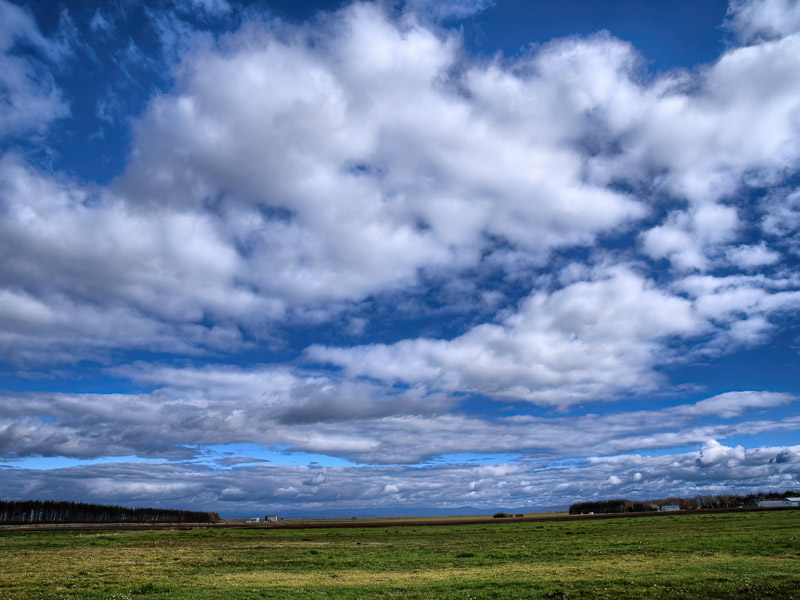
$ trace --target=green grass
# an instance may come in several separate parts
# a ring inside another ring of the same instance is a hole
[[[130,532],[0,532],[0,599],[59,598],[133,599],[144,598],[209,599],[286,598],[764,598],[800,598],[800,511],[786,511],[559,522],[502,523],[466,526],[291,530],[267,529]]]

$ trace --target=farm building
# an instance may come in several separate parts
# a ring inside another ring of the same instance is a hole
[[[249,517],[251,518],[247,518],[243,521],[246,523],[256,523],[260,522],[260,518],[258,517]]]
[[[267,515],[264,519],[266,522],[275,523],[279,521],[279,517],[276,515],[271,516]]]
[[[800,497],[788,497],[781,500],[773,500],[759,501],[758,504],[759,507],[784,507],[789,506],[800,507]]]
[[[677,505],[665,505],[661,507],[661,511],[667,512],[672,511],[679,511],[681,506]]]

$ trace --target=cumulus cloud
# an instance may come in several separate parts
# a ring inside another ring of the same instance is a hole
[[[755,245],[742,245],[728,250],[727,255],[730,261],[744,269],[749,269],[761,267],[774,264],[780,261],[781,257],[780,253],[770,250],[763,241]]]
[[[761,276],[689,276],[674,282],[674,288],[691,296],[698,315],[716,324],[718,335],[704,348],[697,348],[699,352],[711,352],[730,351],[736,347],[759,344],[766,340],[773,329],[770,319],[795,311],[800,302],[800,293],[797,289],[797,282],[792,278],[773,278]]]
[[[19,362],[60,360],[71,354],[71,360],[97,356],[97,350],[133,347],[192,353],[201,347],[228,348],[241,345],[240,333],[222,322],[208,327],[197,324],[204,313],[214,312],[213,305],[227,309],[240,302],[267,315],[276,307],[263,303],[245,290],[227,289],[239,259],[237,253],[220,240],[209,217],[199,214],[162,214],[157,220],[132,214],[125,203],[98,190],[92,191],[65,180],[53,180],[36,172],[10,154],[0,159],[0,208],[4,214],[0,226],[1,266],[5,284],[0,292],[5,300],[0,309],[0,350],[5,358]]]
[[[741,464],[745,458],[745,450],[741,445],[734,447],[728,447],[721,444],[715,440],[710,440],[704,444],[700,451],[696,464],[700,467],[707,467],[722,463],[729,467],[735,467]]]
[[[631,80],[621,82],[626,95],[624,101],[610,102],[610,98],[596,107],[614,133],[624,140],[624,150],[615,154],[600,154],[591,161],[595,176],[633,178],[640,177],[642,181],[699,206],[715,203],[738,192],[743,184],[766,184],[781,180],[787,171],[797,165],[800,152],[797,115],[800,95],[796,76],[799,68],[796,59],[800,37],[791,35],[781,39],[749,47],[731,48],[714,63],[696,72],[669,72],[648,86],[637,85]]]
[[[559,245],[590,242],[597,233],[645,214],[641,205],[628,196],[585,181],[579,151],[570,147],[570,133],[553,129],[554,111],[564,112],[554,96],[532,114],[521,104],[510,115],[499,85],[487,86],[486,77],[511,76],[526,97],[556,84],[533,77],[528,81],[489,67],[474,65],[460,81],[450,71],[463,69],[458,38],[440,36],[409,19],[402,25],[390,22],[376,5],[355,5],[331,17],[322,31],[291,27],[279,36],[254,24],[228,40],[226,54],[208,48],[186,55],[178,79],[178,93],[156,99],[137,127],[137,152],[117,187],[140,205],[157,200],[194,211],[212,198],[222,213],[236,218],[231,233],[251,254],[253,283],[265,291],[302,302],[339,298],[356,299],[381,288],[414,281],[418,269],[475,260],[474,248],[485,234],[497,235],[540,253]],[[569,107],[578,119],[584,106]]]
[[[528,265],[545,264],[554,250],[593,244],[598,235],[621,231],[651,214],[646,202],[612,183],[650,181],[692,202],[643,234],[643,249],[651,258],[669,258],[678,268],[703,270],[725,258],[746,269],[775,262],[778,257],[758,244],[736,244],[740,225],[737,208],[718,202],[754,173],[769,179],[797,161],[796,100],[792,35],[751,48],[733,48],[705,70],[692,74],[668,74],[652,81],[642,76],[642,62],[631,45],[607,35],[554,41],[533,54],[509,60],[483,61],[467,57],[458,36],[421,25],[410,11],[394,22],[375,4],[354,4],[309,26],[251,22],[215,43],[205,38],[184,48],[173,91],[155,96],[136,126],[130,164],[110,188],[93,188],[39,173],[7,155],[2,161],[3,201],[12,218],[4,223],[4,238],[15,250],[5,270],[5,292],[55,321],[76,313],[125,314],[161,334],[156,345],[124,334],[111,340],[87,324],[83,356],[97,356],[97,348],[146,346],[163,350],[233,348],[243,343],[236,326],[259,338],[288,313],[329,320],[345,304],[419,284],[421,272],[456,278],[488,261],[512,272],[520,263],[498,257],[523,256]],[[31,355],[63,344],[27,335],[8,341]],[[658,313],[666,293],[653,290],[639,298]],[[573,380],[587,392],[566,391],[574,397],[594,393],[579,367]],[[28,14],[16,9],[31,36],[36,32]],[[765,85],[750,85],[755,74]],[[354,327],[367,325],[358,315]]]
[[[778,38],[800,31],[800,7],[796,1],[792,0],[731,0],[728,11],[727,26],[736,33],[740,40],[746,43]]]
[[[502,237],[543,257],[552,247],[590,242],[597,233],[643,215],[642,205],[626,195],[584,181],[579,150],[569,147],[569,134],[530,135],[554,120],[547,110],[520,116],[530,124],[522,130],[482,79],[500,74],[498,68],[474,67],[478,100],[471,103],[448,73],[460,64],[459,42],[454,36],[442,38],[410,20],[401,28],[373,5],[355,5],[332,16],[320,31],[297,26],[277,34],[256,23],[227,38],[225,52],[210,46],[188,52],[178,73],[177,92],[156,97],[137,127],[131,165],[110,190],[86,188],[64,179],[43,176],[8,156],[3,159],[4,203],[14,218],[4,223],[7,243],[15,248],[7,279],[14,292],[31,290],[40,304],[54,304],[42,288],[72,304],[91,298],[92,309],[107,311],[118,303],[145,319],[197,322],[207,315],[219,323],[228,319],[254,328],[282,316],[289,305],[300,308],[327,302],[360,300],[369,294],[415,282],[421,268],[460,269],[474,264],[489,235]]]
[[[669,353],[662,340],[695,336],[706,331],[707,323],[696,315],[691,303],[681,297],[665,294],[631,270],[616,267],[592,280],[572,283],[550,294],[536,293],[526,300],[521,309],[499,323],[481,325],[450,341],[425,339],[407,340],[391,345],[375,344],[349,348],[312,347],[307,350],[308,359],[340,365],[349,376],[366,376],[390,382],[425,383],[445,390],[489,394],[500,398],[521,399],[564,407],[577,402],[608,397],[621,390],[643,391],[655,388],[658,378],[651,368]]]
[[[739,221],[734,208],[712,204],[698,206],[689,214],[685,212],[674,212],[661,224],[642,234],[644,250],[651,257],[657,259],[667,258],[677,269],[705,271],[709,265],[709,254],[713,254],[715,249],[734,239]],[[734,258],[738,257],[740,263],[753,255],[741,250],[730,250]]]

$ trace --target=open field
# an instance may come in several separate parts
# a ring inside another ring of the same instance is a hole
[[[800,510],[672,516],[667,517],[506,523],[464,526],[307,529],[199,529],[192,531],[116,531],[0,532],[0,599],[59,598],[135,599],[140,598],[217,599],[238,598],[759,598],[800,598]]]

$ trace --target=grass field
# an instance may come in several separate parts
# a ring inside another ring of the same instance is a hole
[[[131,599],[146,598],[206,599],[271,598],[800,598],[800,511],[783,511],[564,522],[503,523],[467,526],[286,530],[218,530],[130,532],[110,531],[0,532],[0,599],[63,598]]]

